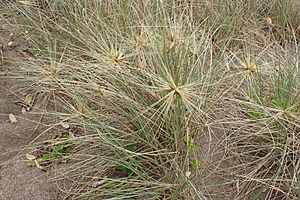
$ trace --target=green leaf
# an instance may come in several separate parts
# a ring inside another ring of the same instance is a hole
[[[45,153],[44,155],[43,153],[42,160],[45,161],[49,161],[50,160],[50,156],[49,153]]]
[[[28,105],[31,105],[33,102],[33,96],[34,98],[33,94],[30,94],[26,95],[25,99],[25,103]]]
[[[190,159],[190,164],[193,170],[197,170],[198,169],[200,165],[200,161],[197,159],[192,159],[191,161]]]
[[[130,145],[126,147],[126,149],[132,152],[135,152],[136,150],[136,148],[132,145]]]
[[[52,156],[53,158],[57,158],[62,157],[63,151],[63,145],[56,145],[53,147]]]
[[[127,175],[125,176],[128,176],[134,172],[129,168],[125,166],[121,165],[120,165],[116,167],[116,170],[121,172],[125,174]]]

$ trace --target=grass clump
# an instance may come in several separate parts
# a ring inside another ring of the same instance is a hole
[[[203,128],[215,109],[215,104],[224,92],[221,88],[222,81],[218,80],[219,71],[223,71],[221,63],[212,63],[212,42],[208,33],[199,29],[193,29],[188,26],[188,21],[181,18],[163,2],[149,3],[144,11],[149,13],[149,19],[142,18],[142,13],[137,9],[142,5],[133,3],[128,7],[109,2],[99,5],[99,10],[91,13],[91,4],[84,4],[83,2],[67,3],[42,11],[36,15],[26,16],[33,7],[22,8],[26,23],[47,36],[37,39],[38,35],[29,35],[36,47],[35,52],[42,58],[38,63],[35,59],[27,63],[26,81],[39,97],[43,97],[60,104],[64,111],[54,115],[61,121],[84,128],[84,132],[74,134],[74,143],[78,144],[70,158],[75,163],[64,168],[64,176],[76,181],[71,195],[81,198],[89,197],[126,199],[131,198],[147,198],[156,199],[171,198],[176,199],[185,196],[192,199],[204,197],[199,187],[201,175],[197,144]],[[53,20],[49,14],[60,9],[66,9],[64,18]],[[117,15],[109,15],[104,18],[104,6]],[[103,181],[100,187],[91,188],[92,182]],[[131,20],[130,15],[134,16],[136,20]],[[68,42],[61,46],[68,37]],[[19,74],[21,79],[25,75]]]
[[[262,198],[266,199],[283,198],[291,199],[298,198],[299,194],[299,173],[298,169],[299,157],[299,80],[299,71],[297,67],[297,62],[293,63],[286,63],[282,66],[283,62],[281,59],[279,67],[269,66],[270,71],[266,74],[262,73],[262,68],[267,66],[257,66],[257,71],[246,79],[247,83],[243,90],[242,95],[233,101],[240,103],[236,110],[242,114],[235,118],[236,122],[231,124],[230,129],[233,130],[229,137],[230,142],[230,154],[229,159],[236,159],[237,164],[233,165],[233,169],[235,169],[237,187],[239,194],[235,197],[244,198]]]

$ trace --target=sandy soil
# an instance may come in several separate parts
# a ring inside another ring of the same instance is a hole
[[[25,154],[28,151],[25,147],[35,138],[40,134],[43,128],[37,127],[35,122],[39,121],[41,116],[34,115],[32,111],[27,113],[22,113],[22,106],[13,103],[18,100],[16,96],[11,89],[14,84],[14,80],[10,80],[1,75],[1,72],[13,68],[15,71],[18,67],[14,60],[18,60],[23,59],[18,50],[19,41],[16,40],[19,38],[12,38],[11,32],[0,26],[0,108],[0,200],[43,200],[50,199],[48,200],[62,199],[58,191],[55,186],[46,182],[45,172],[35,167],[28,167]],[[10,123],[9,114],[13,114],[17,118],[17,123]],[[13,42],[15,45],[5,48],[9,42]],[[13,62],[6,62],[10,60]]]

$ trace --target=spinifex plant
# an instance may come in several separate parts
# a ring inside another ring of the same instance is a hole
[[[241,106],[241,110],[244,116],[240,123],[238,131],[232,135],[232,139],[236,141],[234,151],[240,164],[234,167],[242,171],[237,171],[237,175],[239,194],[239,198],[258,197],[262,196],[267,199],[271,199],[276,197],[285,198],[297,198],[299,194],[299,176],[300,128],[299,124],[300,120],[300,112],[299,108],[300,103],[299,72],[296,65],[284,65],[278,69],[274,70],[267,76],[259,72],[259,68],[248,80],[244,95],[240,101]]]
[[[53,4],[52,10],[39,10],[38,15],[27,15],[32,8],[22,8],[28,28],[36,28],[45,33],[43,38],[36,39],[37,35],[29,35],[43,59],[39,62],[35,61],[28,63],[26,76],[37,96],[42,95],[50,100],[60,104],[62,111],[49,113],[57,117],[61,122],[79,126],[85,131],[77,132],[71,140],[77,145],[69,153],[70,164],[61,169],[65,177],[74,180],[74,189],[71,193],[77,197],[95,197],[103,199],[177,199],[181,198],[194,199],[205,199],[199,180],[202,174],[200,163],[198,140],[206,123],[214,113],[215,106],[225,92],[220,76],[224,71],[221,62],[211,62],[216,58],[221,59],[222,54],[213,53],[213,47],[210,35],[198,27],[190,27],[188,18],[181,16],[164,3],[144,3],[145,12],[138,9],[142,5],[131,2],[130,7],[124,3],[124,7],[116,7],[116,2],[99,4],[100,8],[92,11],[90,5],[79,2],[65,3],[62,8]],[[55,13],[62,9],[68,10],[62,18],[52,19],[48,12]],[[118,15],[105,16],[105,6]],[[145,13],[149,13],[149,18],[142,17]],[[97,187],[92,183],[101,181]]]

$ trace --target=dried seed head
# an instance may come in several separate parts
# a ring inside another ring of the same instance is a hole
[[[267,19],[268,26],[269,25],[273,25],[272,20],[269,16]]]
[[[52,75],[55,76],[59,74],[60,70],[61,69],[57,67],[53,67],[55,68],[52,68]]]
[[[247,72],[252,73],[256,71],[256,67],[257,68],[255,63],[249,62],[244,62],[246,63],[242,63],[244,70],[245,68]]]
[[[121,61],[124,60],[124,55],[121,53],[116,54],[115,57],[114,55],[112,60],[114,64],[120,64]]]

